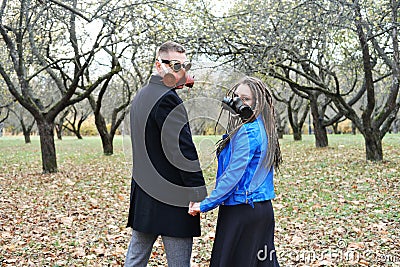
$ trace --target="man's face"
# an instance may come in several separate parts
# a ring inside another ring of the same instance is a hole
[[[171,68],[170,64],[164,63],[162,63],[158,61],[156,61],[156,69],[159,75],[163,78],[166,73],[172,73],[175,77],[177,81],[185,77],[185,73],[184,69],[180,69],[177,73]],[[171,52],[167,53],[161,53],[159,59],[173,61],[178,61],[183,64],[183,63],[187,62],[187,58],[185,53],[173,52]]]

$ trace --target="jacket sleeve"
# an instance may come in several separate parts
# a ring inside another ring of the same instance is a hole
[[[232,144],[231,156],[228,165],[225,170],[221,175],[215,188],[207,198],[201,202],[200,207],[201,212],[206,212],[215,208],[227,199],[233,192],[243,176],[250,161],[258,145],[258,141],[251,132],[253,130],[248,130],[244,124],[238,131],[231,140]]]
[[[194,187],[189,197],[190,201],[200,201],[204,199],[207,194],[204,180],[195,146],[192,139],[192,136],[188,122],[188,118],[186,110],[181,100],[174,91],[170,91],[164,95],[159,102],[155,114],[155,120],[162,134],[161,140],[164,152],[170,162],[179,169],[180,175],[184,186],[189,187]]]

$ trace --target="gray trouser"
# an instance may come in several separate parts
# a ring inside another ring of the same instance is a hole
[[[132,238],[128,248],[127,254],[126,256],[125,267],[146,267],[152,250],[153,245],[156,240],[158,236],[154,234],[150,234],[139,232],[133,229],[132,234]],[[186,238],[182,238],[162,236],[162,240],[164,245],[166,256],[168,264],[168,267],[190,267],[190,260],[191,256],[193,239],[192,237]]]

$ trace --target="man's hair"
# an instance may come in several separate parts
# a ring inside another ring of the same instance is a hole
[[[186,52],[185,48],[181,45],[175,42],[171,41],[168,41],[164,43],[158,48],[157,57],[158,57],[162,54],[169,54],[167,53],[172,52],[185,53]]]

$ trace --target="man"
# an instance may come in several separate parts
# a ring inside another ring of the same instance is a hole
[[[187,212],[188,202],[205,199],[206,193],[205,184],[188,123],[187,113],[175,89],[180,88],[191,79],[186,72],[190,68],[190,64],[187,60],[184,47],[174,42],[169,41],[159,47],[155,64],[156,73],[152,75],[147,85],[142,88],[135,97],[131,104],[130,119],[133,161],[132,180],[128,226],[133,229],[125,263],[125,267],[134,267],[146,266],[155,240],[161,235],[163,242],[169,267],[190,266],[193,237],[200,236],[200,216],[191,217]]]

